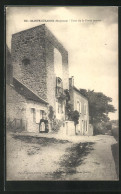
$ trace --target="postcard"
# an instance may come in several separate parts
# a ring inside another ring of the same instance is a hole
[[[93,7],[92,6],[6,6],[6,180],[9,181],[105,181],[119,181],[119,140],[118,107],[118,7],[108,6]]]

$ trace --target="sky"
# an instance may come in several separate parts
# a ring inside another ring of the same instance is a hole
[[[40,6],[36,7],[6,7],[6,41],[9,48],[11,49],[11,38],[12,34],[28,29],[32,27],[40,25],[44,23],[51,31],[56,37],[63,45],[68,52],[69,68],[69,77],[74,76],[74,83],[77,88],[81,88],[93,90],[96,92],[102,92],[106,95],[112,98],[112,103],[117,110],[115,113],[110,113],[109,115],[110,119],[118,119],[118,8],[113,6],[109,7],[85,7],[77,6],[55,7]]]

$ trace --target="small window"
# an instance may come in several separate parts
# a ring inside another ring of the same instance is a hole
[[[56,84],[58,87],[62,87],[62,79],[60,77],[56,77]]]
[[[87,121],[85,119],[84,124],[84,128],[86,132],[87,130]]]
[[[80,101],[80,114],[82,111],[82,103]]]
[[[87,114],[87,106],[88,105],[84,104],[84,114]]]
[[[81,102],[77,101],[77,111],[80,112],[80,103]]]
[[[40,111],[38,110],[36,110],[36,123],[39,123],[40,121]]]
[[[33,122],[37,121],[36,120],[36,113],[35,108],[31,108],[31,112],[33,115]]]
[[[80,114],[81,112],[81,102],[79,101],[77,101],[77,110]]]
[[[61,105],[62,104],[58,103],[58,113],[61,113]]]
[[[30,59],[26,58],[25,57],[22,61],[22,64],[26,66],[30,64]]]
[[[45,119],[46,114],[44,110],[40,110],[40,114],[42,119]]]
[[[63,113],[63,105],[60,103],[58,103],[58,113],[61,114]]]

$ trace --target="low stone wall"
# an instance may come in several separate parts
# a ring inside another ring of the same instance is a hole
[[[86,135],[90,136],[93,136],[93,128],[92,124],[89,124],[88,130],[88,134]]]
[[[72,121],[66,121],[65,124],[66,131],[66,135],[75,135],[75,129],[74,122]]]

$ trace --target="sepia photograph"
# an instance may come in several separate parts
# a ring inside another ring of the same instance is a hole
[[[11,6],[6,6],[5,12],[6,16],[6,95],[6,180],[9,181],[119,181],[119,109],[118,105],[119,101],[118,96],[118,7],[110,6]]]

